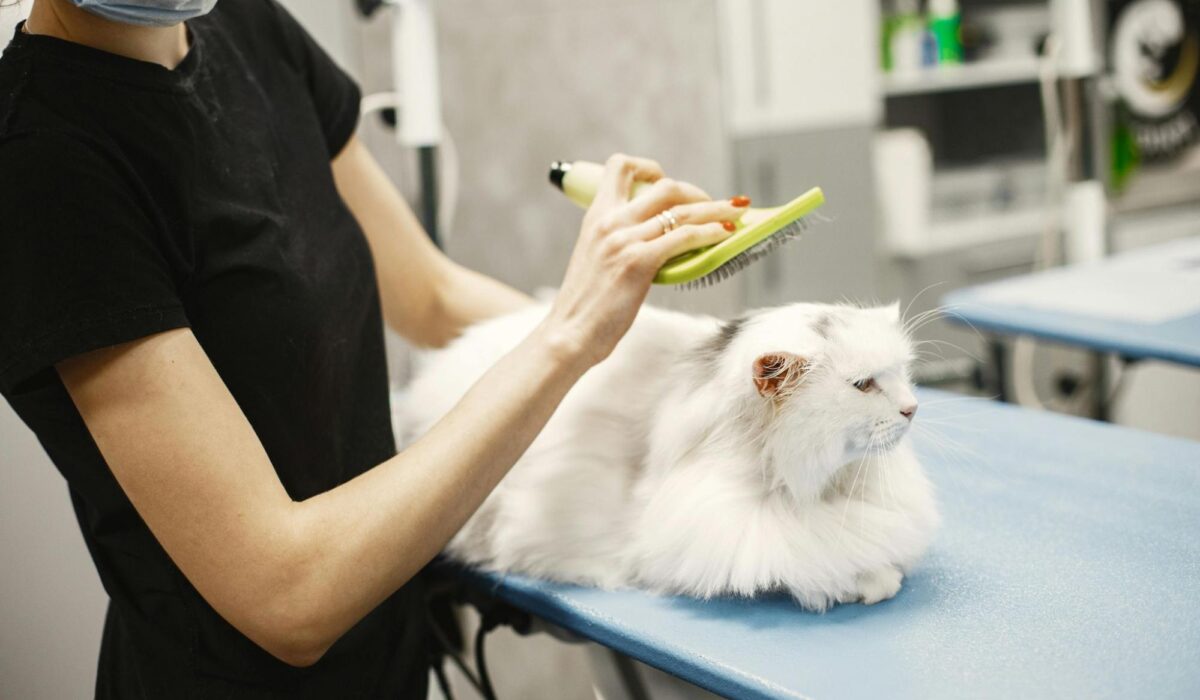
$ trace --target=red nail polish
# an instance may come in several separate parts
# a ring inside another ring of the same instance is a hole
[[[736,207],[746,207],[750,205],[751,199],[747,196],[742,195],[738,195],[731,198],[731,204]]]
[[[722,224],[725,230],[729,232],[733,232],[736,230],[736,226],[733,222],[729,221],[723,221]]]

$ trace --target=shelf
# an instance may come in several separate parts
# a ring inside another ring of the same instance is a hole
[[[1039,62],[1033,55],[1001,58],[991,58],[959,65],[935,66],[911,72],[885,74],[881,76],[881,85],[884,96],[898,96],[973,89],[995,86],[1037,82]]]
[[[1046,211],[1041,208],[1027,208],[946,220],[935,220],[930,223],[926,239],[917,245],[891,246],[889,252],[899,258],[914,259],[966,249],[995,242],[1035,237],[1040,234],[1046,222]]]

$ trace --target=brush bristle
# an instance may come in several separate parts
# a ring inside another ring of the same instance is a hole
[[[809,226],[807,218],[801,218],[788,224],[775,233],[734,257],[709,274],[692,281],[677,285],[678,290],[694,290],[714,285],[728,279],[789,241],[799,237]]]

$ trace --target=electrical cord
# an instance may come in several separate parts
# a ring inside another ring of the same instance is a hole
[[[438,657],[431,660],[431,666],[434,672],[438,686],[444,700],[454,700],[453,692],[449,684],[441,658]]]
[[[447,638],[439,623],[433,616],[432,595],[426,599],[425,612],[428,626],[438,644],[441,657],[449,657],[454,664],[468,681],[485,700],[495,700],[490,687],[490,681],[486,687],[477,676],[471,671],[455,645]],[[446,680],[444,669],[440,661],[434,664],[434,669],[447,700],[454,700],[453,695]],[[476,644],[481,643],[477,636]]]
[[[498,627],[507,626],[520,635],[528,635],[534,631],[532,615],[498,599],[490,591],[467,584],[462,579],[464,569],[436,558],[424,571],[426,588],[424,612],[431,635],[432,666],[447,700],[454,700],[441,663],[447,656],[484,700],[496,700],[496,694],[489,671],[486,654],[486,635]],[[456,617],[448,612],[456,605],[467,605],[476,610],[480,619],[474,638],[474,671],[468,666]]]
[[[482,687],[481,693],[485,700],[496,700],[495,692],[489,675],[485,654],[485,635],[500,624],[500,619],[489,610],[482,613],[480,625],[475,636],[475,652],[476,668],[479,675],[478,679]]]

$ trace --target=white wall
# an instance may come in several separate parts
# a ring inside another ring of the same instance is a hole
[[[341,66],[353,75],[358,76],[361,63],[361,53],[359,43],[359,29],[356,23],[357,12],[355,3],[351,0],[279,0],[334,59]]]
[[[33,435],[4,401],[0,401],[0,698],[51,700],[92,697],[106,599],[85,546],[69,501],[66,484]]]
[[[0,8],[0,54],[2,54],[4,48],[10,40],[13,34],[17,22],[27,17],[32,4],[31,0],[21,0],[14,5],[6,5]]]

